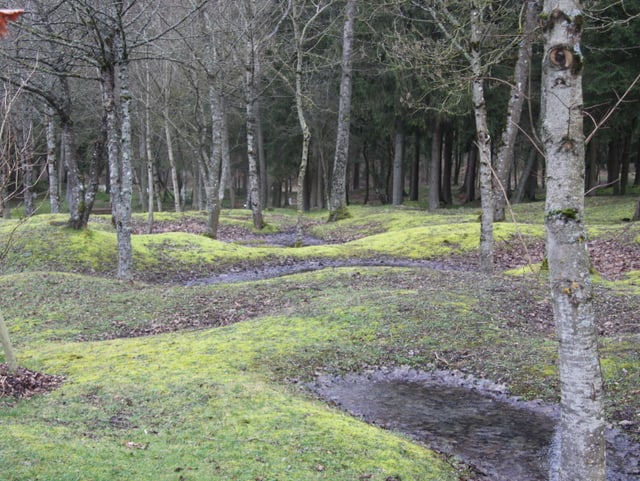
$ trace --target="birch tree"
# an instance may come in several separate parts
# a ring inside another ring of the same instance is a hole
[[[526,0],[523,4],[520,38],[516,63],[514,68],[513,81],[510,91],[505,124],[500,140],[494,168],[496,175],[496,188],[494,188],[494,220],[501,221],[505,219],[505,209],[509,188],[509,180],[514,154],[514,149],[527,90],[527,86],[530,70],[533,45],[541,6],[540,0]]]
[[[132,208],[131,204],[133,183],[131,139],[131,95],[129,89],[129,46],[126,35],[124,16],[131,7],[120,0],[104,6],[96,6],[87,1],[79,1],[72,6],[96,43],[91,47],[98,62],[107,137],[107,153],[110,177],[110,194],[117,241],[117,257],[118,261],[117,274],[118,279],[128,281],[133,278],[133,256],[131,243],[132,227]]]
[[[349,216],[347,204],[346,183],[347,166],[349,157],[349,151],[352,81],[354,38],[354,27],[357,10],[356,0],[347,0],[345,11],[345,21],[343,30],[341,75],[336,143],[333,166],[331,186],[329,201],[329,221],[337,221]]]
[[[491,154],[491,142],[487,119],[487,111],[484,93],[484,78],[485,72],[480,49],[484,32],[483,10],[479,2],[472,2],[471,19],[471,42],[470,63],[473,76],[472,85],[472,98],[476,128],[476,141],[479,157],[480,170],[481,216],[480,245],[480,259],[481,269],[486,272],[492,272],[494,263],[493,240],[493,200]]]
[[[167,150],[167,157],[168,157],[174,202],[174,210],[178,213],[182,211],[180,195],[180,187],[178,177],[178,171],[175,157],[173,135],[173,128],[170,121],[170,107],[171,89],[173,82],[173,66],[167,61],[163,61],[163,74],[161,80],[156,82],[161,92],[162,104],[162,112],[163,128]]]
[[[0,344],[3,350],[6,364],[9,372],[14,374],[18,369],[17,358],[9,336],[9,332],[0,308]],[[5,146],[3,133],[7,132],[9,115],[12,105],[17,97],[5,95],[2,105],[2,115],[0,115],[0,145]],[[0,38],[4,37],[7,33],[6,22],[9,20],[16,20],[24,12],[21,10],[11,10],[13,11],[0,10]],[[8,173],[8,158],[3,148],[0,152],[0,196],[6,190],[5,181],[9,176],[5,177],[1,174]],[[11,237],[10,235],[8,239],[3,239],[6,245],[0,245],[0,263],[6,255]]]
[[[247,153],[249,180],[248,193],[248,204],[252,212],[253,225],[257,229],[262,229],[264,225],[262,200],[260,193],[260,183],[259,175],[264,173],[260,173],[258,169],[257,125],[259,121],[257,106],[259,91],[259,72],[260,38],[258,34],[257,26],[259,19],[254,0],[244,0],[243,4],[244,10],[244,75],[245,117]]]
[[[229,162],[225,84],[228,80],[226,70],[234,67],[227,60],[231,55],[231,49],[227,47],[236,37],[232,36],[230,19],[232,12],[223,1],[210,2],[211,9],[203,9],[199,15],[200,37],[203,43],[189,46],[189,50],[195,61],[206,77],[206,100],[209,110],[209,121],[204,120],[206,116],[204,102],[196,102],[200,126],[197,150],[198,154],[198,167],[205,191],[205,202],[208,215],[206,235],[216,239],[222,202],[224,194],[224,164]],[[210,133],[206,131],[206,125],[210,125]]]
[[[584,19],[580,4],[573,0],[545,0],[541,19],[544,23],[544,57],[543,62],[542,129],[541,133],[547,164],[547,192],[545,210],[546,239],[552,304],[559,343],[559,365],[561,389],[561,406],[559,464],[552,467],[551,479],[561,481],[589,480],[606,481],[603,394],[602,374],[599,361],[593,305],[593,294],[584,215],[584,154],[582,71],[584,62],[580,47]]]
[[[45,106],[46,143],[47,147],[46,153],[47,163],[47,169],[49,180],[49,187],[50,211],[53,215],[60,212],[60,208],[59,175],[59,170],[57,164],[56,137],[56,129],[53,109],[49,106]]]
[[[481,216],[480,243],[480,259],[481,269],[486,272],[491,272],[493,268],[493,203],[491,149],[491,138],[488,126],[487,115],[487,108],[484,91],[485,78],[488,71],[488,65],[496,60],[488,61],[482,50],[488,34],[484,17],[487,4],[486,0],[475,0],[470,2],[468,14],[469,18],[468,22],[463,22],[443,4],[436,6],[431,2],[422,3],[414,1],[414,4],[428,12],[439,31],[447,39],[451,49],[468,62],[471,81],[471,93],[476,132],[476,144],[480,168]]]
[[[290,79],[292,73],[283,66],[278,72],[285,83],[294,94],[297,117],[302,137],[300,159],[297,180],[297,201],[296,246],[301,246],[303,242],[303,216],[305,207],[306,191],[305,187],[309,161],[310,147],[312,139],[312,132],[307,119],[307,112],[312,102],[309,93],[305,90],[308,73],[307,56],[313,54],[313,47],[317,45],[327,32],[315,30],[316,25],[323,14],[334,2],[330,0],[321,3],[304,0],[294,0],[285,7],[292,27],[293,35],[293,83]],[[282,64],[287,65],[286,59]],[[312,47],[308,47],[309,43]]]

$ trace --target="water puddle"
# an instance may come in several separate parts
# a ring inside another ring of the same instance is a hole
[[[221,273],[214,273],[207,277],[190,280],[182,285],[188,286],[222,284],[263,280],[281,277],[301,273],[333,268],[350,267],[394,267],[417,268],[426,268],[443,271],[461,271],[462,267],[439,261],[403,259],[385,258],[362,259],[358,258],[348,259],[299,260],[287,259],[272,265],[265,265],[248,268],[243,267],[231,268]]]
[[[557,408],[538,402],[524,402],[504,395],[504,388],[485,381],[471,379],[444,372],[422,373],[406,369],[397,369],[339,378],[322,378],[310,387],[318,394],[348,412],[376,425],[405,433],[435,450],[453,455],[479,472],[479,479],[495,481],[543,481],[549,479],[549,466],[557,418]],[[608,435],[608,481],[640,481],[640,448],[621,433],[612,431]]]

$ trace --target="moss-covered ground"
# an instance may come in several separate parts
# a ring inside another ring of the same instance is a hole
[[[65,216],[39,215],[18,226],[0,274],[0,304],[22,365],[32,370],[66,376],[61,388],[27,399],[0,398],[2,480],[110,480],[458,480],[469,475],[463,468],[400,434],[385,431],[352,418],[310,395],[304,384],[320,374],[337,374],[380,366],[408,365],[420,369],[452,369],[504,383],[513,395],[557,401],[556,345],[544,270],[524,264],[535,262],[544,234],[542,203],[515,207],[516,222],[496,224],[500,265],[495,276],[477,273],[478,209],[458,209],[433,213],[407,208],[349,206],[351,218],[326,224],[326,212],[306,215],[308,233],[329,243],[298,248],[274,247],[251,229],[250,211],[223,211],[220,240],[207,239],[196,230],[206,217],[201,213],[156,215],[160,233],[133,236],[136,281],[122,284],[115,279],[115,237],[107,217],[95,217],[87,231],[75,232],[64,227]],[[621,220],[633,214],[635,198],[595,198],[588,201],[589,232],[609,263],[595,277],[597,311],[609,421],[636,435],[640,432],[640,352],[640,268],[630,259],[640,243],[640,226]],[[307,261],[391,258],[410,260],[437,260],[442,268],[380,266],[332,268],[258,281],[210,285],[186,285],[188,281],[220,273]],[[289,230],[296,224],[294,211],[278,210],[264,213],[271,234]],[[0,239],[7,240],[17,221],[0,221]]]

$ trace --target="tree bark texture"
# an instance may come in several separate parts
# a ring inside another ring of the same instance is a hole
[[[312,135],[306,119],[304,104],[303,79],[303,71],[304,53],[303,48],[306,26],[301,31],[299,23],[299,16],[295,4],[292,13],[292,21],[296,46],[295,94],[296,108],[299,125],[302,132],[302,145],[299,170],[298,172],[297,187],[298,191],[296,204],[297,212],[296,235],[295,246],[303,246],[303,222],[304,204],[306,196],[306,191],[305,186],[308,167],[309,151]]]
[[[234,186],[230,183],[231,167],[231,163],[227,109],[227,103],[225,95],[221,92],[220,99],[220,112],[221,116],[220,121],[220,132],[221,136],[220,140],[221,160],[220,175],[219,179],[218,194],[219,205],[221,206],[224,199],[226,189],[228,184],[229,188],[230,205],[231,205],[233,209],[235,197],[234,194]]]
[[[22,177],[22,187],[21,191],[23,199],[24,211],[26,217],[32,216],[35,212],[35,195],[34,188],[35,184],[33,164],[34,149],[32,136],[33,128],[33,120],[31,117],[31,111],[23,111],[22,116],[16,130],[16,135],[18,138],[21,146],[19,150],[20,166]]]
[[[208,211],[207,234],[213,238],[217,238],[217,233],[222,200],[220,191],[222,168],[223,138],[226,132],[224,126],[224,102],[218,88],[216,78],[211,77],[209,80],[209,101],[211,112],[211,132],[212,136],[211,153],[203,156],[204,162],[201,166],[201,170],[205,186],[207,213]]]
[[[130,122],[130,104],[131,100],[128,90],[128,74],[125,63],[121,62],[116,64],[115,60],[103,66],[101,73],[101,83],[107,135],[107,151],[110,173],[110,190],[113,214],[116,229],[118,266],[117,271],[118,279],[128,281],[132,279],[133,273],[133,259],[131,243],[131,215],[132,181]],[[116,75],[119,75],[120,91],[119,102],[116,101]],[[120,106],[120,117],[116,110]],[[118,56],[122,56],[123,52],[118,52]]]
[[[606,481],[603,394],[603,385],[598,353],[593,306],[593,294],[584,220],[584,138],[583,129],[582,66],[583,62],[580,46],[583,18],[579,3],[573,0],[545,1],[542,19],[544,23],[543,94],[542,105],[542,137],[547,161],[547,190],[545,218],[551,296],[559,344],[559,363],[561,390],[560,446],[557,466],[552,466],[550,479],[561,481],[589,480]]]
[[[258,149],[257,142],[257,103],[258,94],[257,59],[258,51],[254,37],[257,33],[254,28],[255,16],[252,0],[245,0],[246,29],[244,68],[245,111],[246,117],[245,122],[249,180],[248,199],[249,206],[252,212],[253,224],[256,229],[262,229],[264,225],[260,189]]]
[[[262,113],[260,96],[256,95],[254,103],[254,107],[256,122],[255,138],[256,144],[256,152],[258,159],[258,166],[260,193],[260,201],[263,208],[268,205],[269,198],[268,191],[268,172],[266,154],[264,143],[264,138],[262,122]],[[261,76],[261,67],[260,58],[257,54],[255,57],[255,67],[254,75],[258,83]],[[256,87],[256,92],[259,90]]]
[[[477,162],[477,150],[473,144],[467,155],[467,166],[465,171],[464,190],[464,203],[474,202],[476,194],[475,190],[476,184]]]
[[[393,184],[392,191],[392,204],[397,206],[403,204],[404,184],[404,168],[403,168],[405,145],[405,133],[401,118],[396,118],[396,127],[394,137],[393,178],[392,179]]]
[[[83,195],[76,153],[76,149],[74,137],[74,129],[73,122],[69,117],[63,116],[61,119],[61,149],[63,152],[67,174],[67,200],[69,212],[69,227],[80,230],[83,226],[81,220],[84,209]]]
[[[50,106],[46,106],[45,109],[46,140],[47,150],[46,152],[49,187],[50,213],[55,214],[60,213],[60,194],[58,188],[58,174],[56,154],[56,140],[54,116],[53,110]]]
[[[103,120],[98,139],[94,142],[89,167],[87,182],[87,187],[85,191],[85,199],[84,203],[85,207],[83,212],[82,219],[83,225],[88,225],[89,219],[99,187],[100,175],[104,169],[104,157],[107,134],[105,128],[106,126]]]
[[[254,101],[252,100],[253,96],[256,92],[251,86],[247,86],[249,90],[247,94],[246,105],[246,135],[248,163],[249,181],[249,201],[252,214],[253,224],[256,229],[262,229],[264,226],[260,193],[260,186],[256,137],[256,131],[257,121]]]
[[[516,186],[513,196],[512,203],[518,203],[522,202],[526,187],[531,183],[531,179],[535,174],[534,168],[538,155],[537,147],[531,146],[528,153],[526,162]]]
[[[118,67],[119,87],[119,100],[121,122],[120,127],[120,154],[119,159],[120,175],[115,213],[118,250],[118,276],[120,280],[130,281],[133,276],[133,256],[131,240],[132,230],[132,165],[131,158],[132,154],[131,141],[131,119],[130,115],[131,97],[129,89],[128,61],[126,57],[126,52],[121,52],[119,56],[121,61]]]
[[[513,162],[515,141],[518,133],[521,116],[531,64],[532,50],[540,9],[540,0],[527,0],[525,7],[525,17],[519,45],[517,61],[514,70],[514,76],[507,108],[507,117],[505,126],[502,133],[495,164],[496,180],[496,186],[494,194],[494,221],[503,221],[505,217],[506,196],[509,192],[509,180],[511,168]]]
[[[349,143],[351,107],[354,30],[355,19],[357,12],[356,0],[348,0],[346,7],[346,15],[343,32],[341,76],[337,133],[329,206],[329,221],[336,221],[348,216],[347,203],[346,180],[347,166],[349,155]]]
[[[415,133],[414,140],[414,148],[411,166],[410,191],[410,201],[418,201],[419,197],[420,173],[420,141],[421,133],[418,128]]]
[[[434,211],[440,207],[441,164],[442,142],[443,127],[441,119],[437,119],[433,133],[431,147],[429,177],[429,184],[428,207],[430,211]]]
[[[0,343],[3,349],[5,359],[9,372],[14,373],[17,371],[18,367],[17,358],[14,349],[10,340],[9,332],[5,322],[4,317],[0,309]]]
[[[180,185],[178,179],[178,175],[174,153],[173,138],[169,121],[169,113],[168,106],[165,105],[164,112],[164,127],[165,139],[167,146],[167,154],[170,168],[172,183],[172,191],[174,199],[174,209],[177,214],[182,211],[180,195]]]
[[[224,197],[223,178],[223,164],[224,156],[228,154],[228,143],[227,136],[225,104],[222,85],[224,81],[222,77],[223,74],[219,67],[219,41],[215,23],[210,17],[209,13],[205,11],[201,28],[207,39],[204,63],[206,67],[208,87],[208,99],[210,114],[210,123],[211,145],[210,152],[207,148],[208,139],[206,129],[201,127],[199,146],[200,155],[198,164],[202,180],[200,184],[204,186],[206,208],[208,215],[206,234],[213,239],[217,238],[222,201]],[[206,117],[204,111],[201,107],[202,117]]]
[[[442,169],[441,179],[442,177],[440,200],[446,205],[450,205],[453,203],[452,194],[452,187],[453,181],[452,177],[454,168],[454,160],[453,156],[454,142],[454,130],[451,125],[447,125],[444,131],[443,142]]]
[[[147,177],[148,193],[147,216],[147,234],[151,234],[153,231],[154,219],[154,209],[153,205],[154,195],[154,179],[153,156],[151,144],[152,143],[151,132],[151,120],[150,97],[149,86],[150,88],[150,78],[149,67],[147,64],[146,75],[146,82],[147,84],[146,93],[144,127],[144,139]]]
[[[302,104],[302,95],[296,94],[296,102],[300,126],[302,130],[303,136],[302,148],[300,164],[298,176],[298,185],[297,200],[296,204],[297,208],[296,239],[295,246],[302,246],[304,233],[303,230],[303,219],[305,195],[306,190],[305,187],[307,170],[308,166],[309,150],[311,139],[311,131],[306,121]],[[298,89],[299,80],[297,77],[296,82],[296,89]]]
[[[476,143],[478,150],[480,169],[481,221],[480,238],[480,261],[481,269],[485,272],[492,272],[494,263],[493,242],[493,199],[491,153],[491,142],[487,120],[487,112],[484,94],[483,68],[480,49],[480,44],[483,33],[483,22],[481,9],[473,8],[471,12],[471,66],[473,75],[472,90],[472,97],[476,129]]]
[[[246,116],[246,136],[249,178],[249,198],[250,208],[252,212],[253,224],[256,229],[262,229],[264,225],[263,221],[258,164],[257,141],[256,135],[257,121],[255,103],[257,92],[254,75],[253,64],[253,58],[255,55],[251,41],[247,41],[247,59],[245,76],[246,100],[245,98]]]

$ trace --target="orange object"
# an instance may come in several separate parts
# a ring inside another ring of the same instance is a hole
[[[22,9],[0,9],[0,37],[5,37],[8,33],[7,23],[10,21],[16,21],[19,17],[25,11]]]

